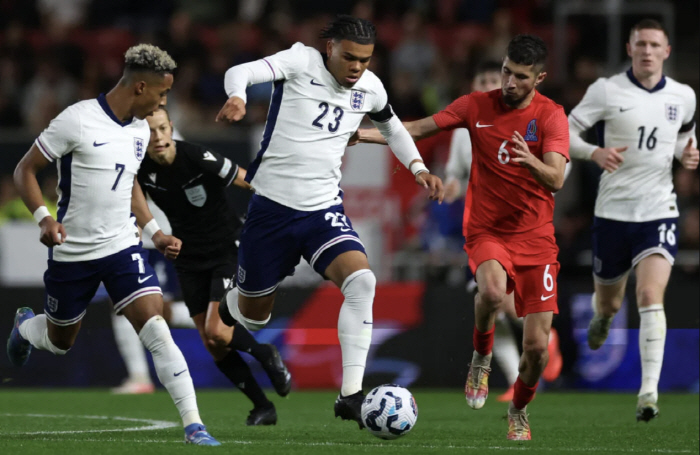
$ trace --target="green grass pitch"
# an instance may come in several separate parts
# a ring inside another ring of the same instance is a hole
[[[695,394],[662,394],[660,401],[661,416],[651,423],[636,423],[635,418],[636,396],[629,394],[544,392],[539,394],[529,408],[533,440],[521,443],[506,441],[506,404],[495,402],[495,390],[486,406],[478,412],[468,408],[461,391],[413,390],[419,409],[417,425],[409,434],[395,441],[381,441],[353,423],[332,418],[335,392],[294,392],[286,399],[271,396],[277,408],[279,420],[275,427],[246,427],[244,421],[251,406],[241,393],[234,391],[200,391],[197,396],[201,413],[210,431],[224,445],[216,449],[184,446],[178,416],[167,394],[161,390],[154,395],[115,396],[104,390],[0,390],[0,454],[102,455],[119,454],[172,454],[204,451],[241,454],[450,454],[474,453],[481,454],[523,453],[538,454],[687,454],[699,452],[699,399]]]

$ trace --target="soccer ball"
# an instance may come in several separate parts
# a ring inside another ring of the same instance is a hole
[[[370,433],[382,439],[391,440],[407,434],[415,425],[418,415],[417,405],[410,391],[400,386],[393,384],[385,384],[375,388],[365,397],[361,409],[362,421]]]

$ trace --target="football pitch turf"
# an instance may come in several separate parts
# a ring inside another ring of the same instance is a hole
[[[251,405],[238,391],[199,391],[197,396],[202,416],[210,431],[223,445],[217,448],[194,447],[183,444],[183,433],[174,407],[168,395],[162,390],[153,395],[115,396],[102,389],[70,390],[0,389],[0,455],[29,454],[75,455],[88,454],[171,454],[202,451],[239,454],[353,454],[357,453],[396,454],[499,454],[506,453],[557,454],[608,454],[699,453],[699,400],[697,394],[662,394],[660,401],[661,416],[651,423],[635,422],[636,395],[630,394],[578,393],[541,392],[529,408],[533,440],[519,443],[506,440],[507,422],[505,418],[507,403],[497,403],[495,390],[483,410],[476,411],[468,408],[461,391],[413,390],[419,410],[417,425],[409,434],[395,441],[381,441],[353,423],[333,418],[334,392],[293,392],[285,399],[270,395],[276,405],[279,419],[275,427],[247,427],[244,423]]]

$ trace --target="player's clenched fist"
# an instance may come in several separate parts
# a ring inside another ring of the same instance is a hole
[[[49,216],[46,216],[39,224],[41,229],[40,238],[41,243],[48,247],[52,247],[64,243],[67,236],[64,226]]]
[[[695,147],[693,147],[693,139],[691,138],[688,142],[686,146],[683,151],[681,159],[681,163],[685,169],[693,170],[697,169],[700,158],[700,154],[699,150]]]
[[[172,260],[176,259],[179,254],[182,245],[182,241],[176,237],[170,235],[166,235],[161,232],[163,231],[159,231],[153,236],[152,240],[154,244],[158,251],[162,253],[166,258]]]
[[[618,169],[619,165],[624,161],[624,157],[622,156],[622,152],[626,151],[628,147],[617,147],[597,148],[591,156],[591,159],[602,169],[609,172],[613,172]]]
[[[217,122],[225,120],[229,122],[236,122],[241,120],[245,116],[246,112],[246,104],[244,100],[237,96],[233,96],[227,100],[225,104],[217,115],[216,120]]]

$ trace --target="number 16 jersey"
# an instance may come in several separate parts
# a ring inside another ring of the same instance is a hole
[[[503,103],[501,89],[488,92],[476,92],[460,97],[432,118],[440,129],[447,130],[462,127],[468,129],[471,137],[473,157],[468,191],[472,194],[471,210],[467,221],[466,234],[469,238],[484,234],[492,234],[509,241],[518,241],[554,235],[553,218],[554,199],[552,193],[536,181],[528,169],[512,161],[514,157],[512,137],[516,130],[522,135],[533,155],[542,161],[545,153],[556,152],[569,159],[569,145],[568,122],[562,107],[537,92],[528,106],[523,109],[513,109]]]

